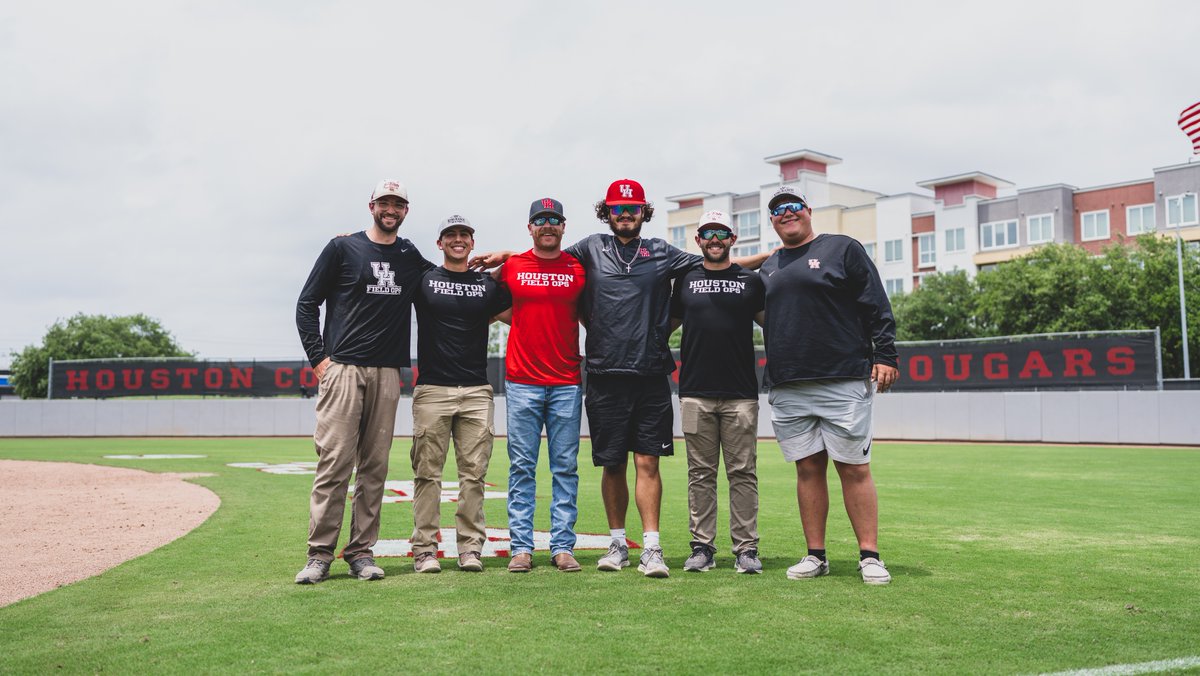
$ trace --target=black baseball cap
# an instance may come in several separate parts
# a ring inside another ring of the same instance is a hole
[[[531,204],[529,215],[529,219],[532,220],[537,216],[541,214],[547,214],[559,217],[561,219],[565,220],[562,203],[552,198],[543,198],[535,201]]]

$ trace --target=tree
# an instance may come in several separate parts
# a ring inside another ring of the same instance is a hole
[[[14,391],[22,398],[44,398],[47,394],[49,374],[48,360],[126,358],[191,357],[195,354],[183,350],[157,320],[142,314],[127,316],[86,315],[80,313],[65,321],[60,320],[48,328],[41,345],[29,345],[19,352],[14,352],[11,368]]]
[[[1142,235],[1136,239],[1136,248],[1129,253],[1131,267],[1138,270],[1133,289],[1136,325],[1128,328],[1160,328],[1162,365],[1164,377],[1183,377],[1183,372],[1176,243],[1173,236]],[[1190,363],[1192,376],[1200,375],[1200,252],[1185,246],[1183,251],[1184,284],[1186,296]]]
[[[919,287],[909,294],[898,294],[891,299],[893,313],[896,319],[898,340],[946,340],[978,337],[977,321],[975,311],[977,290],[974,283],[963,270],[929,275],[923,278]]]

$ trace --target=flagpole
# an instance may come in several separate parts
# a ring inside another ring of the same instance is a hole
[[[1190,369],[1186,305],[1183,275],[1184,271],[1183,264],[1181,224],[1176,224],[1178,282],[1181,326],[1183,366],[1185,380],[1190,380]],[[1181,205],[1181,220],[1182,218],[1182,203]]]

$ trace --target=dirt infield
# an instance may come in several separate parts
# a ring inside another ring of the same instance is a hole
[[[219,507],[220,499],[206,488],[182,480],[203,474],[159,474],[130,469],[70,463],[0,460],[0,541],[5,544],[0,553],[0,593],[0,607],[97,574],[179,538],[204,522]]]

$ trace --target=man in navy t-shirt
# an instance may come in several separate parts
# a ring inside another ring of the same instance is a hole
[[[486,539],[483,505],[485,480],[493,444],[493,391],[486,374],[488,327],[493,318],[511,306],[511,295],[488,274],[467,270],[467,260],[474,247],[474,229],[466,217],[455,215],[442,221],[437,245],[444,255],[444,265],[425,272],[415,299],[418,322],[418,376],[412,402],[414,432],[411,456],[414,478],[412,551],[415,571],[425,573],[439,572],[437,537],[440,523],[441,478],[451,437],[454,441],[459,487],[455,521],[459,569],[472,572],[482,572],[481,552]]]

